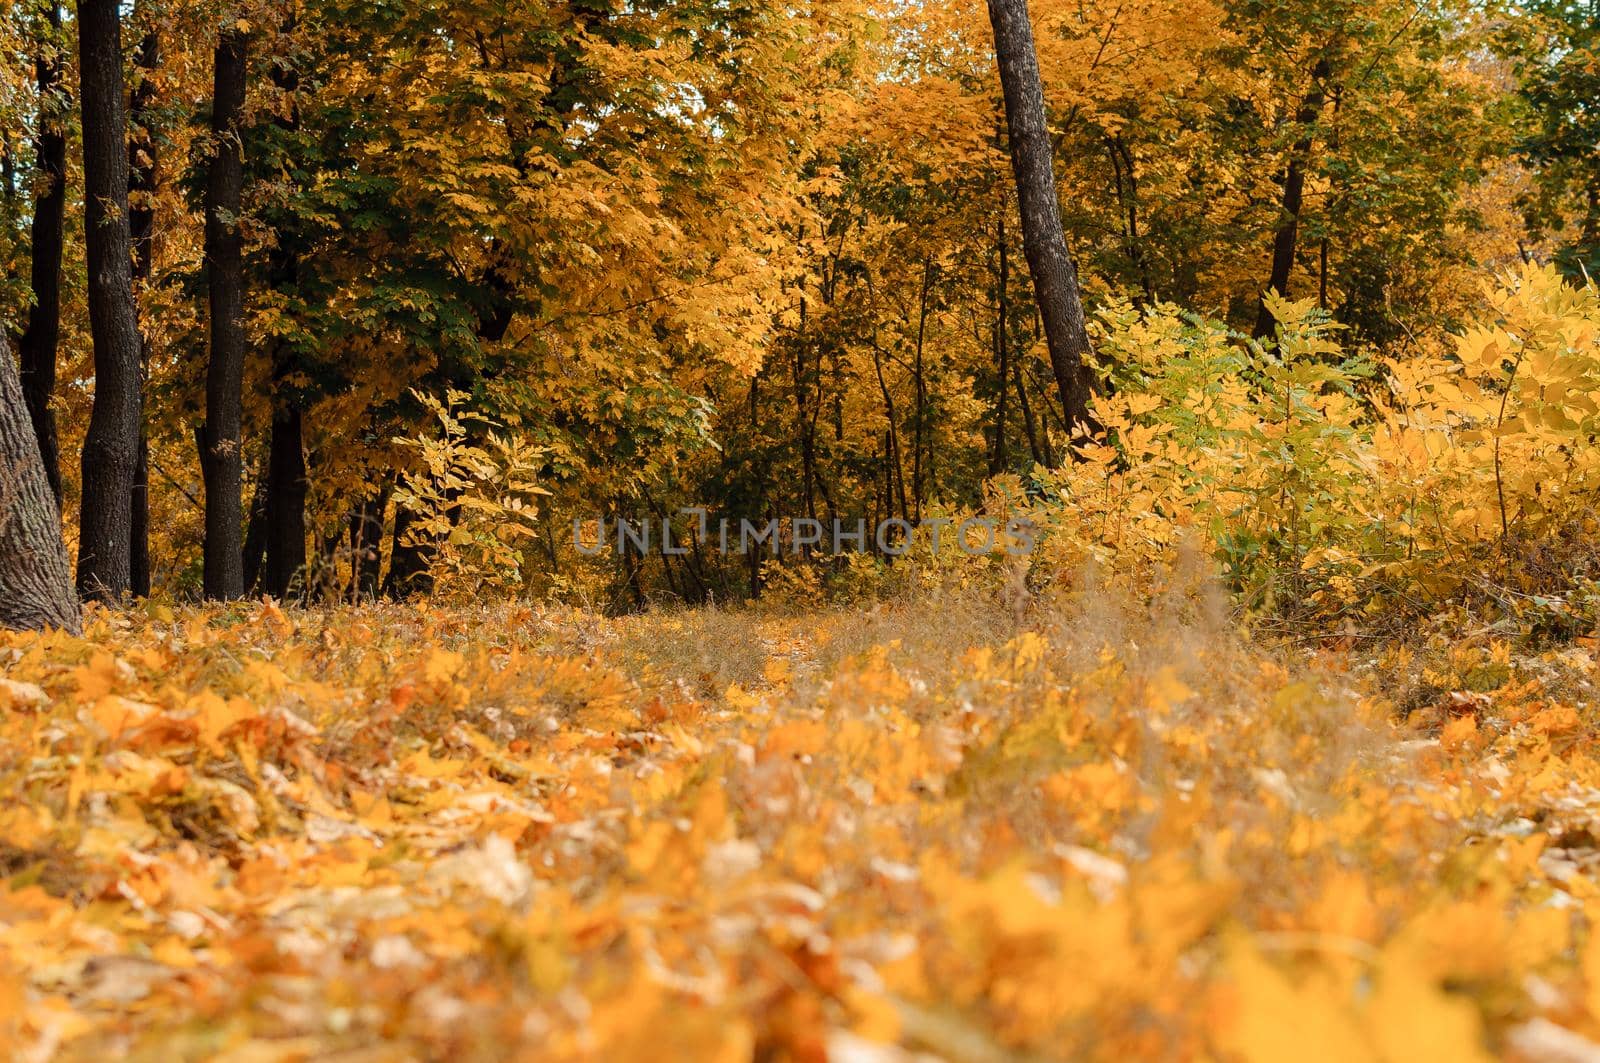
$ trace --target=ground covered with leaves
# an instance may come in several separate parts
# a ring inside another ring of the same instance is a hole
[[[396,606],[297,612],[268,605],[92,614],[86,636],[0,635],[0,1053],[13,1060],[666,1058],[882,1061],[1074,1058],[1575,1060],[1600,1058],[1600,841],[1593,646],[1522,650],[1486,631],[1453,630],[1397,648],[1263,646],[1240,635],[1206,591],[1180,585],[1138,605],[1072,595],[1052,604],[949,595],[836,612],[667,612],[620,619],[512,606],[451,611]]]

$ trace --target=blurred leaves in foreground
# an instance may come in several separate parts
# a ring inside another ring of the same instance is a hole
[[[1378,655],[1265,651],[1234,632],[1204,588],[1177,581],[1150,604],[1120,605],[1101,596],[1007,603],[970,590],[839,612],[663,612],[619,619],[518,606],[442,611],[421,606],[285,612],[270,604],[91,615],[86,637],[0,635],[0,1050],[8,1059],[299,1060],[654,1058],[892,1061],[1059,1058],[1356,1059],[1593,1058],[1600,1050],[1600,894],[1595,881],[1600,774],[1592,712],[1593,645],[1531,656],[1486,633],[1452,632]]]

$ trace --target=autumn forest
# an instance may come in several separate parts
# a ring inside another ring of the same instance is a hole
[[[1600,4],[1577,0],[0,0],[0,791],[0,1059],[741,1059],[892,1063],[1063,1059],[1600,1060]]]

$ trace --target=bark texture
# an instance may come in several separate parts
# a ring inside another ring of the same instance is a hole
[[[1077,269],[1065,242],[1053,169],[1053,153],[1046,120],[1043,90],[1026,0],[987,0],[1005,106],[1010,153],[1018,194],[1025,257],[1028,263],[1054,375],[1067,424],[1073,436],[1081,438],[1094,429],[1089,411],[1090,377],[1086,361],[1089,349]]]
[[[27,412],[9,345],[0,333],[0,627],[29,630],[51,628],[80,632],[80,615],[61,532],[59,512],[45,474],[33,428]]]
[[[203,587],[206,597],[225,600],[244,596],[242,556],[242,383],[246,339],[244,328],[242,235],[238,224],[243,184],[242,116],[246,81],[247,39],[236,29],[223,30],[215,53],[212,125],[213,151],[207,175],[205,252],[210,314],[210,355],[207,368],[206,419],[202,435],[201,461],[205,492],[205,528]]]
[[[55,50],[61,25],[61,6],[53,2],[47,10],[52,39],[36,59],[35,70],[41,113],[35,148],[39,187],[33,210],[31,278],[33,301],[19,345],[21,389],[36,437],[47,481],[59,507],[61,492],[60,462],[55,415],[52,407],[60,329],[60,289],[65,199],[66,136],[61,122],[66,110],[61,59]]]
[[[118,0],[79,0],[78,17],[85,190],[88,303],[94,352],[95,396],[82,457],[82,503],[77,583],[81,596],[106,600],[120,600],[130,589],[131,502],[138,452],[141,392],[139,359],[141,348],[133,290],[128,201],[127,126]]]

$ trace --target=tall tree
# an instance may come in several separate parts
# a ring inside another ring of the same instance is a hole
[[[205,195],[205,254],[210,316],[210,354],[207,367],[206,418],[202,431],[201,462],[205,491],[204,593],[210,598],[229,599],[243,596],[242,539],[242,387],[245,350],[242,235],[239,218],[243,186],[243,124],[248,44],[246,34],[236,25],[223,29],[215,50],[211,156]]]
[[[65,91],[62,75],[60,4],[50,3],[47,10],[47,33],[42,35],[35,69],[40,111],[35,146],[39,186],[33,209],[31,279],[33,301],[19,345],[22,392],[38,443],[45,476],[59,507],[61,499],[60,461],[55,414],[52,407],[60,329],[60,289],[66,191]]]
[[[131,572],[131,506],[141,415],[140,340],[133,289],[128,194],[127,128],[119,0],[80,0],[78,11],[86,219],[85,233],[89,310],[94,352],[95,396],[82,456],[82,503],[77,583],[80,595],[114,601],[129,592]]]
[[[72,591],[69,566],[61,533],[59,512],[49,486],[8,343],[0,333],[0,627],[30,629],[53,627],[76,632],[80,629],[79,610]]]
[[[270,596],[285,598],[306,565],[306,502],[309,486],[304,454],[303,391],[291,385],[299,364],[295,343],[287,336],[274,337],[271,384],[272,413],[263,510],[265,564],[261,571],[261,589]],[[292,212],[284,211],[267,259],[266,284],[286,299],[292,296],[299,284],[299,232]],[[271,80],[282,97],[270,131],[282,157],[299,132],[298,100],[299,72],[292,57],[279,54],[272,65]],[[292,46],[296,24],[292,13],[281,30],[281,40]],[[370,566],[376,579],[377,554],[374,549]],[[360,570],[363,562],[359,548],[354,564]],[[376,519],[381,533],[381,505]],[[357,511],[367,514],[366,504]]]
[[[155,82],[153,75],[160,64],[160,37],[153,29],[145,34],[135,51],[134,62],[139,77],[131,93],[131,135],[129,139],[130,205],[130,231],[133,253],[133,280],[140,289],[149,283],[153,262],[154,202],[158,176],[158,151],[154,134]],[[150,595],[148,464],[148,430],[141,415],[130,522],[130,550],[131,590],[136,597]],[[147,327],[141,329],[141,380],[148,377],[149,351]]]
[[[987,0],[1004,98],[1010,153],[1018,194],[1024,247],[1057,387],[1067,422],[1075,436],[1087,433],[1093,423],[1088,408],[1090,377],[1086,362],[1089,346],[1076,266],[1066,244],[1057,196],[1052,145],[1045,116],[1044,95],[1026,0]]]

